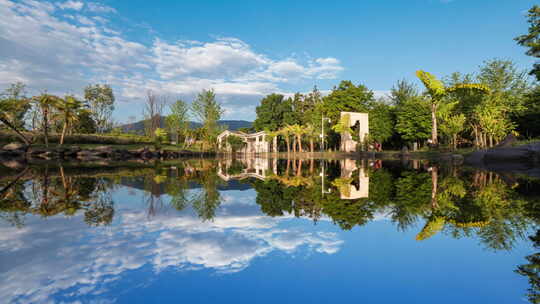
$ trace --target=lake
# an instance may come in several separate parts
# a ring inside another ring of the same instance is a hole
[[[526,176],[484,171],[459,166],[431,164],[427,161],[277,159],[251,158],[247,159],[195,159],[147,164],[40,164],[14,169],[0,166],[0,297],[2,303],[417,303],[524,303],[540,301],[540,235],[537,231],[540,214],[540,180]]]

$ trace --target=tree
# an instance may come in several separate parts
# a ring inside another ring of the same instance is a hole
[[[407,80],[403,79],[398,81],[392,88],[390,94],[390,99],[395,106],[399,106],[408,101],[418,96],[418,92],[417,88],[414,84],[407,81]]]
[[[145,106],[143,110],[143,115],[145,122],[146,134],[154,139],[156,130],[162,126],[161,120],[164,107],[166,103],[166,97],[156,95],[152,90],[148,90],[146,98]]]
[[[24,142],[26,146],[30,146],[30,140],[22,133],[20,131],[24,126],[24,116],[30,108],[29,98],[24,97],[25,92],[23,83],[15,83],[2,94],[0,100],[0,121],[10,129],[14,131],[20,139]]]
[[[51,110],[55,109],[61,101],[59,97],[45,93],[40,95],[33,98],[33,99],[41,110],[42,120],[41,118],[42,124],[42,128],[44,136],[45,145],[48,147],[48,135],[50,124],[50,117]]]
[[[430,102],[432,126],[431,139],[433,145],[438,145],[438,136],[437,113],[437,109],[444,100],[445,97],[454,91],[463,90],[475,90],[487,92],[490,90],[487,87],[481,84],[459,84],[453,87],[448,88],[444,86],[443,82],[439,80],[433,75],[424,71],[420,70],[416,72],[417,77],[421,80],[427,90],[427,94],[430,98]]]
[[[20,82],[17,82],[12,84],[0,94],[0,102],[3,104],[11,104],[9,111],[3,112],[4,115],[10,123],[13,126],[18,129],[24,129],[25,121],[25,116],[28,111],[31,107],[26,96],[26,85]]]
[[[97,126],[97,130],[99,133],[103,133],[112,126],[112,114],[114,110],[115,106],[114,107],[115,97],[112,88],[106,84],[96,84],[94,85],[88,85],[84,90],[84,97],[89,107],[90,112],[92,113],[92,117],[95,122]]]
[[[399,104],[396,108],[396,122],[395,129],[405,141],[414,142],[416,147],[418,142],[425,140],[430,137],[431,127],[431,118],[429,105],[424,101],[422,97],[413,97]]]
[[[57,105],[55,105],[59,112],[58,114],[60,119],[63,121],[63,125],[62,130],[60,141],[60,145],[64,144],[64,139],[68,128],[72,126],[73,122],[79,120],[80,113],[84,111],[82,102],[78,100],[73,96],[67,96],[63,99],[58,99]]]
[[[244,142],[244,140],[238,136],[234,135],[230,134],[232,135],[227,136],[227,143],[231,148],[233,154],[235,154],[240,150],[246,146],[246,142]]]
[[[171,113],[167,116],[166,121],[168,127],[176,136],[176,142],[179,143],[180,137],[185,138],[186,134],[186,131],[189,127],[189,112],[188,114],[189,109],[188,105],[182,100],[177,100],[176,102],[169,106]]]
[[[223,114],[224,112],[220,103],[216,100],[214,90],[203,90],[192,103],[192,111],[198,121],[202,123],[202,130],[205,142],[215,146],[217,137],[219,132],[219,127],[218,122]]]
[[[256,111],[257,116],[253,124],[256,131],[260,131],[265,130],[275,131],[281,129],[284,125],[283,121],[284,119],[285,111],[288,110],[284,102],[284,96],[279,94],[270,94],[262,99],[259,106],[257,106]]]
[[[90,111],[86,110],[87,111],[80,111],[78,114],[78,119],[74,121],[73,120],[73,124],[72,128],[74,132],[74,133],[85,134],[92,134],[97,132],[97,127],[95,122],[92,117],[92,115]]]
[[[529,24],[528,33],[517,37],[515,39],[519,45],[529,48],[526,52],[527,55],[537,58],[540,58],[540,8],[538,5],[534,5],[528,12],[528,20],[527,20]],[[540,80],[540,63],[535,63],[532,70],[530,71],[530,75],[534,75],[539,82]]]

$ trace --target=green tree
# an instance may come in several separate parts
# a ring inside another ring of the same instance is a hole
[[[265,97],[261,100],[260,104],[256,109],[256,118],[253,125],[256,131],[260,131],[265,130],[275,131],[283,127],[284,127],[283,120],[286,108],[283,105],[285,99],[283,95],[277,94],[270,94]]]
[[[40,109],[42,117],[41,119],[42,123],[42,128],[44,136],[45,144],[47,148],[49,143],[48,139],[50,124],[50,117],[51,111],[55,109],[61,102],[60,98],[56,96],[44,93],[40,95],[33,98],[33,99],[37,104]]]
[[[431,140],[433,145],[438,145],[438,136],[437,113],[438,108],[444,100],[444,98],[454,91],[467,90],[476,90],[486,92],[490,90],[482,84],[471,84],[467,83],[463,84],[457,84],[456,86],[447,88],[444,83],[431,74],[424,71],[420,70],[416,72],[417,77],[422,81],[427,91],[426,92],[430,99],[431,116],[432,124]]]
[[[417,143],[425,140],[430,137],[431,131],[431,117],[429,105],[420,96],[411,98],[400,103],[396,108],[396,124],[395,129],[405,141],[413,142]]]
[[[24,116],[30,108],[29,99],[25,97],[25,86],[21,83],[14,83],[0,95],[0,122],[1,122],[10,129],[14,131],[17,135],[27,146],[30,145],[30,141],[21,131],[24,127]]]
[[[167,116],[166,121],[169,130],[175,134],[177,144],[180,140],[180,138],[185,138],[186,134],[185,130],[186,131],[189,127],[189,107],[185,102],[181,100],[177,100],[176,102],[169,106],[171,113]]]
[[[228,136],[227,137],[227,143],[230,147],[232,151],[233,154],[240,150],[246,146],[246,142],[244,142],[244,140],[238,136],[234,135],[230,135]]]
[[[92,115],[90,111],[80,111],[78,114],[78,118],[77,120],[73,122],[73,127],[72,127],[75,133],[84,134],[92,134],[97,132],[97,127],[95,122],[92,117]]]
[[[535,58],[540,58],[540,8],[538,5],[534,5],[528,12],[527,16],[529,25],[528,33],[515,38],[518,44],[527,48],[526,54]],[[539,82],[540,80],[540,63],[535,63],[532,70],[530,71],[530,75],[534,75]]]
[[[114,104],[115,98],[113,90],[109,85],[105,84],[96,84],[94,85],[88,85],[84,90],[84,97],[89,107],[90,112],[92,113],[92,117],[95,122],[97,126],[97,130],[99,133],[103,133],[112,126],[112,114],[115,108]]]
[[[58,114],[59,118],[63,121],[63,125],[62,130],[60,141],[60,145],[63,145],[66,133],[73,123],[78,120],[80,116],[80,112],[86,111],[83,108],[83,103],[75,98],[74,96],[67,96],[63,99],[58,99],[55,107],[59,110]]]
[[[215,94],[213,90],[203,90],[192,103],[192,111],[194,115],[202,125],[202,130],[204,138],[204,141],[210,145],[215,147],[217,141],[217,137],[220,130],[218,123],[224,112],[220,103],[216,99]]]

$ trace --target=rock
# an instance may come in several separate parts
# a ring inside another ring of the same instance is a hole
[[[516,137],[512,134],[508,134],[496,147],[497,148],[508,147],[512,147],[517,141]]]
[[[8,151],[20,150],[24,150],[26,146],[24,144],[20,143],[11,143],[6,145],[1,149]]]
[[[484,162],[488,162],[505,161],[505,162],[514,161],[520,162],[521,161],[531,161],[534,157],[534,152],[530,150],[523,146],[519,147],[511,148],[500,148],[489,150],[485,153]]]

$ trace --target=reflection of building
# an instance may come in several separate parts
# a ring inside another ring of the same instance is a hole
[[[265,158],[243,158],[235,160],[238,162],[244,167],[238,172],[231,172],[231,168],[233,165],[233,159],[227,159],[221,160],[218,164],[218,176],[224,180],[228,181],[232,179],[242,179],[251,177],[263,180],[267,177],[268,170],[271,168],[273,169],[277,169],[277,160],[273,159]]]
[[[249,134],[239,131],[232,131],[226,130],[219,135],[217,139],[218,141],[218,146],[225,149],[226,151],[231,152],[231,148],[227,141],[227,136],[233,135],[239,137],[246,143],[245,147],[237,152],[244,153],[264,153],[269,152],[269,144],[266,140],[266,133],[263,131],[255,133]]]
[[[358,132],[360,143],[364,141],[367,135],[369,135],[369,118],[368,113],[345,112],[341,112],[341,118],[343,119],[344,115],[349,117],[348,123],[348,127],[352,127],[354,132]],[[352,134],[345,132],[341,134],[341,151],[348,152],[356,152],[358,142],[353,140]]]
[[[364,168],[363,164],[358,168],[355,160],[350,159],[340,160],[341,170],[341,178],[352,178],[354,171],[359,170],[358,175],[358,184],[354,179],[348,186],[347,191],[341,191],[340,196],[341,199],[354,199],[365,198],[369,197],[369,176]]]

